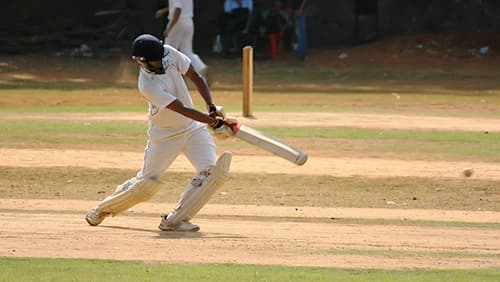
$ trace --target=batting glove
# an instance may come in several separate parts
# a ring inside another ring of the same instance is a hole
[[[222,106],[218,106],[214,104],[208,104],[207,107],[208,105],[209,116],[213,118],[220,117],[224,119],[226,118],[225,113]]]

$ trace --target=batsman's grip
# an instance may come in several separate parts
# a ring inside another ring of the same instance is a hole
[[[233,126],[237,126],[237,120],[233,118],[225,118],[224,121],[224,125],[218,128],[212,128],[214,136],[218,138],[219,139],[226,139],[230,137],[235,135],[234,131]]]

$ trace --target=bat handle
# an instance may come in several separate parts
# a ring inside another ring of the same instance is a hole
[[[237,134],[238,130],[239,132],[239,128],[238,124],[228,124],[229,128],[230,127],[234,134]]]

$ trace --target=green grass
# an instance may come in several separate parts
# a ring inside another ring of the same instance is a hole
[[[147,109],[147,105],[123,105],[119,106],[109,105],[78,106],[52,106],[48,105],[46,106],[24,106],[4,107],[0,107],[0,113],[23,113],[27,114],[44,113],[98,113],[105,112],[103,113],[112,112],[143,112],[146,116]]]
[[[185,265],[155,264],[139,262],[113,261],[109,260],[22,258],[0,258],[0,281],[12,282],[19,281],[121,281],[216,281],[238,282],[253,281],[312,281],[316,282],[327,281],[426,281],[430,282],[445,281],[467,282],[480,281],[497,281],[500,274],[500,269],[454,270],[391,270],[369,269],[347,269],[331,268],[270,266],[225,264],[203,264]]]
[[[416,83],[394,80],[353,81],[347,82],[334,79],[317,82],[304,83],[304,78],[290,77],[287,71],[285,74],[279,73],[282,79],[292,81],[268,81],[255,84],[253,104],[255,111],[270,112],[344,112],[396,113],[414,115],[472,116],[499,117],[500,91],[497,84],[478,82],[468,82],[475,87],[469,90],[467,86],[457,84],[455,80],[434,84],[424,84],[420,81]],[[144,111],[146,103],[141,97],[136,86],[128,87],[110,81],[107,85],[98,86],[92,85],[84,87],[76,86],[70,89],[48,88],[39,88],[30,84],[17,88],[0,88],[0,112],[87,112],[110,111]],[[242,105],[241,85],[226,77],[211,90],[215,100],[229,111],[241,111]],[[193,97],[198,105],[199,97],[192,88]],[[277,69],[270,68],[269,72],[277,72]],[[57,81],[49,85],[58,85]]]
[[[309,137],[339,138],[350,139],[377,139],[381,140],[385,139],[400,140],[433,141],[469,142],[479,142],[500,143],[500,133],[483,134],[485,132],[470,132],[440,131],[434,130],[430,131],[418,130],[400,130],[378,129],[346,128],[304,128],[300,127],[294,128],[286,128],[275,127],[271,128],[260,128],[261,131],[280,136]]]
[[[299,90],[288,86],[271,90],[254,91],[253,107],[255,112],[350,112],[373,113],[388,113],[410,115],[467,116],[499,117],[498,108],[500,104],[500,90],[484,90],[464,93],[440,89],[432,90],[408,89],[394,88],[390,85],[386,87],[350,85],[339,84],[330,88],[312,92],[307,89]],[[90,112],[127,111],[144,112],[147,106],[136,89],[120,88],[105,88],[101,89],[73,91],[30,89],[32,90],[0,89],[0,113],[17,113],[70,112]],[[212,93],[216,101],[228,111],[242,112],[242,97],[241,90],[228,90],[213,90]],[[192,95],[196,105],[202,106],[199,96],[193,89]],[[401,99],[396,99],[395,92]],[[316,85],[312,88],[321,87]],[[15,101],[25,101],[20,103]]]
[[[415,152],[418,147],[418,154],[431,156],[436,159],[447,159],[451,158],[455,159],[459,156],[480,159],[490,161],[500,161],[500,133],[471,132],[459,131],[415,130],[360,129],[358,128],[330,128],[326,129],[316,128],[260,128],[260,130],[268,134],[279,137],[314,137],[317,141],[323,138],[324,142],[316,142],[320,145],[309,145],[308,149],[320,149],[318,147],[326,147],[325,143],[331,142],[333,145],[333,139],[344,140],[348,143],[352,141],[358,141],[363,143],[362,146],[366,152],[373,152],[398,154],[399,157]],[[331,150],[341,150],[344,145],[337,143],[343,143],[339,140]]]
[[[147,129],[147,121],[131,122],[109,121],[79,121],[49,120],[2,120],[0,123],[0,129],[5,135],[10,134],[26,134],[38,132],[47,132],[51,134],[56,133],[77,133],[86,134],[90,133],[97,134],[106,134],[111,135],[115,134],[136,135],[143,135]]]
[[[340,128],[295,128],[267,127],[258,129],[266,133],[279,138],[299,138],[308,143],[306,139],[313,138],[317,141],[325,141],[304,145],[299,139],[293,142],[312,150],[324,151],[326,155],[336,152],[353,150],[348,147],[359,142],[365,152],[383,154],[397,154],[401,156],[415,154],[415,148],[418,148],[418,154],[444,159],[458,159],[462,157],[479,160],[500,161],[500,133],[436,131],[422,130],[396,130]],[[82,144],[104,145],[112,143],[126,145],[144,145],[148,125],[146,121],[75,121],[53,120],[0,120],[0,146],[17,147],[32,143],[38,146]],[[229,143],[219,142],[221,146],[231,146],[235,148],[245,148],[250,146],[240,140]]]
[[[393,257],[417,257],[440,258],[493,258],[500,259],[500,255],[492,253],[479,253],[457,252],[437,252],[415,251],[393,250],[371,250],[341,249],[335,249],[323,252],[324,253],[338,255],[354,255],[369,256],[386,257],[384,258]]]
[[[401,140],[443,142],[470,143],[481,143],[484,145],[500,144],[500,133],[470,132],[465,131],[463,132],[428,130],[399,130],[377,129],[345,128],[317,128],[295,127],[291,128],[283,127],[255,127],[262,131],[274,136],[285,137],[304,137],[327,138],[360,139],[389,140]],[[28,135],[37,132],[62,133],[78,133],[139,135],[145,133],[147,129],[147,121],[75,121],[53,120],[0,120],[0,131],[5,135],[24,134]]]
[[[40,146],[43,144],[80,144],[84,143],[89,144],[136,144],[140,142],[145,143],[147,128],[146,122],[103,122],[83,121],[77,122],[37,120],[32,120],[28,121],[24,120],[4,120],[0,122],[0,144],[12,146],[14,144],[31,143]]]
[[[419,107],[419,105],[414,103],[377,105],[368,106],[368,100],[358,105],[344,105],[344,103],[335,103],[335,98],[332,98],[331,104],[293,104],[266,103],[264,98],[260,98],[264,101],[254,103],[253,110],[257,117],[259,112],[306,113],[352,113],[354,112],[362,114],[389,114],[419,116],[441,116],[466,117],[500,118],[500,112],[494,111],[487,111],[473,110],[465,111],[453,108],[450,103],[450,109],[433,109],[432,105],[423,110],[408,110],[408,108],[415,107]],[[0,103],[0,113],[34,114],[55,113],[101,113],[118,112],[116,113],[129,112],[144,113],[146,116],[147,108],[147,104],[129,105],[56,105],[20,106],[2,106]],[[220,102],[224,107],[225,111],[229,113],[242,113],[242,108],[241,101],[230,100],[229,102]],[[199,102],[195,105],[198,110],[204,110]],[[500,105],[500,100],[499,102],[492,102]]]

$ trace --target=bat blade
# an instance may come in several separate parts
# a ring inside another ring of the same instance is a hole
[[[242,125],[238,127],[233,127],[233,131],[235,132],[235,136],[242,140],[259,147],[276,155],[286,159],[297,165],[304,165],[308,158],[308,154],[284,142],[245,125]]]

